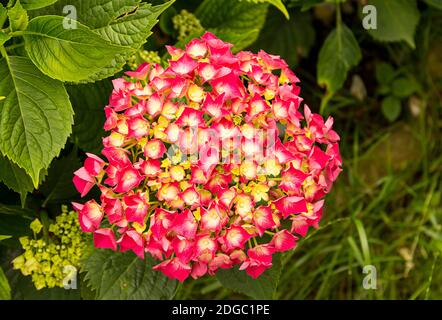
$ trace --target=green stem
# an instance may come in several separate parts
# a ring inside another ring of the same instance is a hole
[[[46,210],[42,210],[40,213],[41,220],[43,227],[43,236],[46,242],[47,241],[49,240],[49,225],[50,223],[48,214]]]
[[[27,33],[24,31],[15,31],[8,34],[12,37],[15,37],[22,36]]]
[[[0,46],[0,52],[3,57],[7,60],[8,60],[8,56],[6,51],[4,47],[2,46]]]
[[[17,48],[23,47],[24,45],[24,43],[17,43],[19,44],[14,44],[9,46],[5,48],[8,51],[13,50]]]
[[[327,106],[329,102],[333,96],[333,93],[329,92],[328,92],[322,97],[321,101],[320,110],[320,114],[323,115]]]
[[[339,1],[336,1],[336,22],[337,26],[336,27],[340,29],[342,27],[340,26],[342,21],[341,14],[341,10],[340,6]]]

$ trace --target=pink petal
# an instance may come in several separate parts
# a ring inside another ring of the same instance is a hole
[[[189,55],[185,54],[183,56],[176,61],[170,61],[170,68],[176,73],[180,75],[184,75],[189,73],[193,71],[198,65],[197,61],[193,60]]]
[[[272,239],[271,244],[275,247],[276,251],[281,252],[287,251],[294,248],[296,245],[296,241],[299,239],[284,229],[284,230],[281,231],[275,234]]]
[[[103,228],[105,229],[99,229],[94,232],[94,246],[97,248],[109,248],[113,250],[114,251],[116,251],[117,247],[117,245],[114,233],[113,233],[112,229],[108,228]]]
[[[274,202],[275,205],[278,211],[282,213],[284,218],[287,218],[289,215],[294,214],[301,213],[305,213],[308,211],[307,208],[307,203],[305,199],[301,197],[291,196],[289,197],[283,197],[275,201]]]

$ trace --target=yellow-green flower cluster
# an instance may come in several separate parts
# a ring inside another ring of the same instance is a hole
[[[160,64],[161,62],[161,58],[158,53],[157,51],[156,51],[139,50],[139,51],[130,57],[127,62],[128,66],[133,70],[137,69],[139,65],[145,62],[156,64]]]
[[[77,213],[73,211],[68,212],[67,207],[62,207],[62,214],[56,217],[55,223],[51,224],[46,235],[41,235],[43,227],[38,219],[34,220],[30,226],[34,233],[34,238],[26,237],[19,238],[25,252],[13,260],[13,265],[14,269],[18,269],[26,276],[30,275],[35,286],[38,290],[47,287],[51,288],[56,287],[63,287],[63,280],[67,276],[65,266],[72,266],[78,269],[80,264],[80,260],[87,244],[87,235],[81,231],[78,220]]]
[[[198,35],[204,32],[204,29],[201,24],[199,20],[195,15],[191,13],[186,10],[181,10],[181,12],[177,15],[172,18],[173,25],[175,30],[178,31],[178,41],[184,41],[188,37],[192,35]]]

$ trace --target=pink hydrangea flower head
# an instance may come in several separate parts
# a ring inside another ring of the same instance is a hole
[[[313,113],[300,96],[299,80],[283,59],[260,50],[258,54],[244,51],[233,54],[232,45],[207,32],[202,37],[191,40],[183,49],[167,46],[171,59],[163,66],[147,63],[113,81],[114,89],[104,111],[106,118],[104,129],[109,133],[103,139],[102,157],[87,153],[84,166],[74,173],[73,183],[83,198],[96,185],[101,193],[99,200],[89,200],[83,204],[73,203],[83,231],[93,233],[95,247],[132,252],[142,258],[148,253],[158,262],[153,268],[178,281],[215,274],[219,269],[239,268],[255,279],[272,266],[273,254],[295,249],[299,237],[305,237],[311,227],[317,228],[323,214],[324,198],[342,170],[342,161],[339,150],[339,136],[333,129],[333,119]]]

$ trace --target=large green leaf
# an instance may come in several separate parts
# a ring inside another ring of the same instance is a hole
[[[29,19],[26,11],[22,6],[20,2],[21,1],[17,1],[14,6],[10,9],[8,11],[8,15],[10,24],[10,28],[12,31],[16,31],[25,30],[28,25]]]
[[[1,267],[0,268],[0,300],[10,300],[11,298],[11,288],[10,288],[8,280],[5,275]]]
[[[113,300],[120,299],[143,300],[150,299],[171,299],[173,296],[177,287],[177,281],[169,279],[160,272],[151,270],[155,263],[151,258],[147,256],[142,260],[134,254],[130,252],[120,253],[102,249],[97,249],[83,262],[83,267],[86,272],[85,278],[89,283],[93,289],[97,291],[97,299],[109,299]]]
[[[23,7],[24,8],[27,10],[33,10],[42,8],[53,4],[59,0],[20,0]],[[62,12],[58,13],[61,15]]]
[[[286,18],[289,19],[290,17],[289,13],[286,8],[282,0],[244,0],[246,1],[254,3],[267,3],[272,5],[276,7],[279,11],[283,13]]]
[[[255,42],[258,37],[260,31],[264,25],[268,6],[267,4],[257,4],[234,0],[205,0],[198,8],[195,13],[202,25],[204,27],[226,41],[233,43],[236,51],[243,49]]]
[[[0,209],[0,234],[6,234],[11,235],[16,238],[23,236],[32,235],[28,225],[32,222],[32,219],[30,218],[18,215],[3,214]]]
[[[81,0],[59,0],[58,2],[48,7],[30,13],[34,17],[42,15],[60,15],[64,7],[68,5],[75,7],[78,21],[88,26],[92,29],[99,28],[107,24],[114,19],[118,19],[118,18],[136,10],[141,0],[87,0],[89,1]]]
[[[266,2],[274,6],[283,13],[286,18],[289,19],[290,17],[290,16],[282,0],[257,0],[260,2]]]
[[[34,186],[31,177],[27,174],[25,170],[19,167],[4,157],[0,156],[0,179],[7,187],[16,192],[20,194],[22,205],[24,205],[26,198],[28,193],[34,190]]]
[[[323,0],[288,0],[287,3],[287,7],[295,7],[297,6],[302,8],[300,10],[303,12],[308,10],[315,6],[324,2],[326,2]],[[332,1],[336,2],[335,0]]]
[[[111,82],[107,80],[104,80],[93,84],[69,86],[67,88],[75,113],[75,118],[72,139],[75,144],[85,151],[99,153],[102,148],[102,138],[105,132],[103,126],[105,121],[104,108],[109,102],[109,97],[113,88]]]
[[[40,191],[46,196],[45,202],[66,200],[78,195],[78,194],[72,182],[73,172],[78,169],[81,165],[76,153],[75,150],[67,156],[54,160],[48,172],[48,176],[44,184],[40,187]]]
[[[246,295],[256,299],[273,299],[276,290],[278,285],[282,267],[280,255],[274,255],[273,260],[273,266],[262,274],[256,279],[254,279],[248,275],[247,275],[245,271],[241,271],[237,268],[231,269],[220,269],[217,273],[217,277],[223,286],[232,290]]]
[[[281,56],[291,66],[297,64],[299,57],[304,57],[308,55],[311,47],[314,43],[315,37],[315,31],[312,25],[310,12],[302,13],[298,11],[292,11],[290,20],[281,19],[281,15],[275,8],[270,8],[265,24],[261,31],[258,39],[252,48],[256,51],[262,49],[269,53]]]
[[[143,3],[130,12],[126,12],[118,18],[113,18],[101,26],[95,26],[94,31],[98,33],[104,38],[114,43],[123,45],[127,45],[135,49],[140,49],[145,42],[147,38],[152,34],[151,30],[158,21],[159,15],[167,9],[175,0],[171,0],[163,4],[155,6],[151,6],[151,4]],[[116,56],[112,63],[98,73],[90,77],[89,81],[101,80],[113,75],[124,67],[126,63],[127,59],[131,56],[132,52],[128,52]]]
[[[4,33],[0,32],[0,46],[3,46],[7,41],[11,39],[11,36]]]
[[[378,0],[369,0],[368,3],[376,7],[377,11],[377,28],[368,30],[368,32],[372,35],[374,39],[382,41],[399,41],[404,40],[413,48],[415,47],[414,36],[415,30],[419,20],[419,12],[417,7],[416,0],[396,0],[392,1]]]
[[[317,69],[317,76],[319,84],[327,87],[329,93],[334,93],[342,87],[350,69],[358,64],[362,57],[359,45],[350,29],[344,24],[340,23],[329,35],[320,51]]]
[[[85,80],[111,63],[116,55],[132,50],[130,48],[109,43],[101,37],[82,24],[77,23],[77,29],[65,29],[63,25],[64,17],[54,16],[41,16],[31,20],[28,27],[24,35],[26,50],[30,58],[41,71],[53,78],[65,81],[77,82]]]
[[[441,10],[442,10],[442,0],[425,0],[429,5]]]
[[[92,1],[72,0],[61,0],[52,6],[37,11],[36,14],[59,14],[65,5],[73,5],[77,10],[78,21],[88,27],[104,39],[116,45],[126,46],[135,49],[139,49],[145,42],[147,37],[151,36],[151,29],[158,21],[159,15],[171,5],[175,1],[172,0],[160,5],[153,6],[148,3],[140,3],[140,0],[96,0]],[[133,54],[133,50],[127,50],[113,56],[112,60],[99,70],[95,72],[86,79],[80,82],[92,82],[110,77],[122,69],[129,57]]]
[[[131,13],[126,13],[120,17],[114,17],[100,26],[95,26],[94,31],[101,35],[105,39],[113,43],[139,48],[146,40],[146,38],[152,34],[151,30],[158,21],[159,15],[169,7],[174,1],[170,1],[163,4],[156,6],[146,3],[142,3],[138,6]]]
[[[8,17],[8,13],[7,9],[3,6],[4,5],[0,3],[0,26],[4,26],[3,25],[7,19]]]
[[[30,175],[36,188],[39,184],[40,173],[49,166],[53,158],[58,155],[70,134],[73,120],[73,111],[66,91],[62,83],[46,76],[39,71],[28,58],[13,56],[0,60],[0,96],[7,97],[0,101],[0,151]]]
[[[12,269],[12,264],[8,263],[8,265],[4,266],[4,270],[9,280],[9,283],[12,289],[12,300],[17,300],[80,300],[80,289],[82,284],[79,280],[77,283],[78,289],[71,289],[67,290],[61,287],[49,288],[45,288],[38,290],[36,289],[31,276],[23,276],[20,271]],[[16,257],[9,255],[6,258],[10,261]]]
[[[32,234],[31,230],[29,227],[30,223],[34,220],[37,215],[37,212],[17,206],[13,205],[7,205],[0,203],[0,235],[8,235],[11,237],[10,239],[6,238],[3,239],[2,246],[5,246],[15,248],[21,248],[18,238],[24,236],[31,236]]]
[[[33,211],[33,210],[14,205],[8,205],[0,203],[0,214],[11,215],[17,216],[21,216],[28,219],[33,219],[37,213]],[[6,233],[2,232],[0,234],[4,234]],[[27,225],[26,228],[28,227]]]

